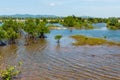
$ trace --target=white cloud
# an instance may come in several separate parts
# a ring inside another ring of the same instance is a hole
[[[51,6],[55,6],[57,4],[53,3],[48,4]]]

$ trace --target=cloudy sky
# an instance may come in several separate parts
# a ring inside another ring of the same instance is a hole
[[[1,0],[0,3],[0,15],[4,15],[19,14],[32,14],[49,15],[66,16],[70,15],[83,16],[102,17],[120,17],[120,0]]]

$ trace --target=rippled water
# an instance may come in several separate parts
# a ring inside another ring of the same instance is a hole
[[[57,44],[55,41],[54,44],[47,40],[39,40],[36,44],[32,44],[28,46],[21,46],[23,45],[18,46],[14,45],[3,47],[0,48],[0,52],[2,57],[0,60],[1,65],[1,69],[5,68],[6,65],[10,64],[15,65],[20,61],[24,62],[23,63],[22,67],[21,65],[21,69],[22,73],[19,75],[17,80],[60,80],[120,80],[120,47],[114,46],[84,46],[76,47],[71,45],[71,44],[65,42],[63,42],[67,40],[63,39],[61,40],[61,44]]]
[[[82,46],[76,47],[71,44],[74,40],[68,37],[71,35],[76,34],[83,34],[88,36],[99,37],[107,36],[107,39],[115,41],[120,41],[120,31],[98,30],[73,30],[71,33],[70,30],[52,30],[50,34],[47,34],[48,39],[47,37],[45,40],[43,39],[38,40],[36,43],[31,43],[30,45],[26,46],[24,46],[24,38],[20,39],[18,45],[9,45],[2,47],[0,47],[0,69],[4,69],[8,64],[15,65],[17,65],[18,62],[22,60],[23,64],[20,68],[21,68],[21,73],[16,80],[120,80],[120,47],[114,46],[91,46],[85,45],[87,46]],[[63,38],[59,41],[62,43],[58,44],[57,44],[55,38],[54,40],[54,36],[57,34],[62,34],[63,36]]]

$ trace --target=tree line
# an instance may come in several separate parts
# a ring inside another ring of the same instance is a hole
[[[107,24],[107,28],[111,30],[115,30],[120,29],[120,19],[118,18],[113,17],[107,18],[98,18],[86,17],[88,18],[77,17],[73,15],[74,16],[71,16],[65,17],[63,22],[61,22],[64,26],[71,27],[73,27],[81,29],[92,29],[95,27],[91,24],[96,23],[106,23]]]
[[[88,18],[77,17],[73,15],[74,16],[69,16],[60,18],[56,18],[52,19],[48,18],[49,19],[45,18],[28,18],[22,19],[10,18],[0,18],[1,19],[3,24],[0,28],[0,42],[4,41],[8,41],[8,43],[15,43],[16,41],[20,36],[20,34],[21,30],[22,30],[27,33],[27,39],[46,38],[45,33],[49,33],[50,31],[46,25],[48,23],[59,23],[67,27],[72,28],[70,27],[81,29],[92,29],[95,27],[91,24],[96,23],[105,23],[107,24],[107,28],[111,30],[113,30],[120,29],[120,25],[119,18],[112,17],[110,18],[96,18],[86,17]],[[18,19],[18,21],[16,20]],[[21,21],[22,20],[24,21]]]
[[[21,31],[22,30],[27,33],[27,37],[26,38],[30,39],[41,38],[45,38],[45,35],[43,34],[48,33],[51,31],[47,28],[49,27],[46,27],[46,23],[47,22],[43,21],[41,23],[39,19],[35,19],[29,18],[30,19],[26,19],[25,22],[21,22],[11,19],[6,20],[4,21],[2,26],[0,28],[0,41],[9,41],[7,42],[11,44],[16,42],[16,38],[17,39],[20,37]]]

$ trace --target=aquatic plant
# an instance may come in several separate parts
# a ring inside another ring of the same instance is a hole
[[[24,63],[21,61],[19,62],[18,62],[18,69],[17,67],[15,66],[10,66],[12,65],[7,66],[7,68],[6,69],[1,71],[0,76],[1,79],[4,80],[11,80],[15,79],[20,72],[19,68],[18,70],[19,67],[20,69],[20,66]]]
[[[108,36],[104,36],[105,40],[107,37]]]
[[[57,41],[57,43],[60,43],[60,39],[62,38],[62,35],[56,35],[55,38]]]
[[[13,80],[20,72],[21,71],[17,70],[15,66],[10,66],[8,67],[7,68],[7,69],[3,71],[2,70],[1,77],[2,79],[5,80]]]

